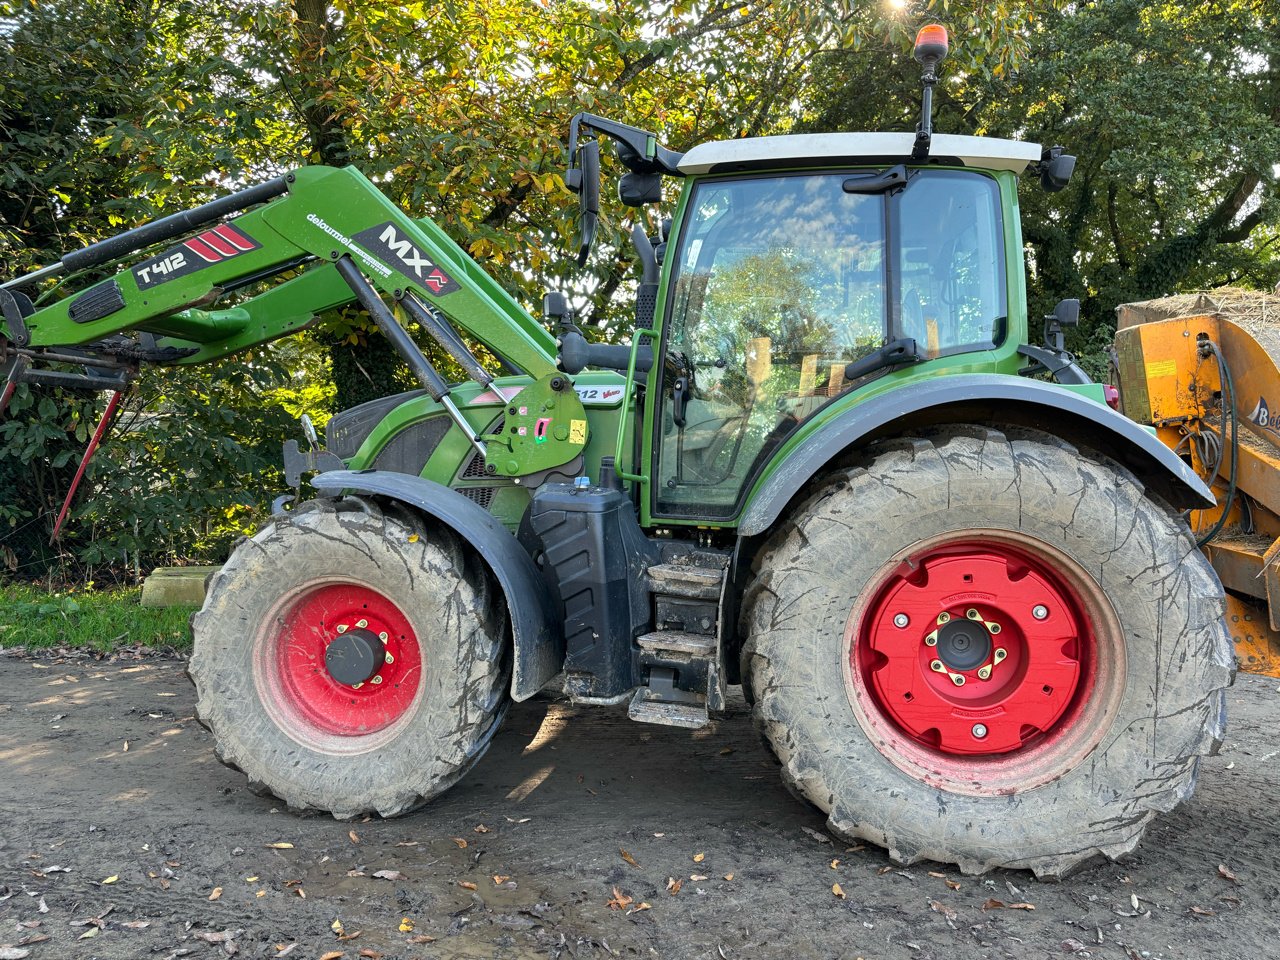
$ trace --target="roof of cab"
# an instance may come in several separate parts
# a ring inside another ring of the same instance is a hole
[[[733,172],[743,170],[890,161],[899,162],[910,160],[915,134],[908,132],[872,132],[868,133],[836,133],[775,136],[713,142],[696,146],[683,155],[678,168],[685,175]],[[1019,173],[1041,157],[1041,145],[1004,139],[946,134],[933,134],[929,158],[935,162],[948,161],[991,170],[1008,170]]]

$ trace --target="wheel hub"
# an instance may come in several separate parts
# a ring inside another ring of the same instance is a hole
[[[297,594],[268,628],[275,686],[273,694],[286,722],[310,736],[364,737],[404,720],[413,708],[421,687],[424,665],[419,641],[407,617],[395,602],[378,591],[357,583],[330,582],[317,584]]]
[[[386,645],[378,635],[365,628],[357,628],[336,636],[328,644],[325,651],[325,666],[330,676],[338,682],[354,688],[372,679],[385,664]]]
[[[975,669],[986,662],[992,651],[992,637],[981,623],[966,620],[962,621],[953,619],[939,628],[937,639],[937,655],[947,667],[954,671],[961,672]]]
[[[939,754],[959,757],[1013,753],[1060,734],[1089,690],[1089,660],[1093,637],[1081,603],[1046,559],[1012,544],[959,538],[922,550],[892,567],[876,587],[853,636],[850,651],[851,681],[890,728]]]

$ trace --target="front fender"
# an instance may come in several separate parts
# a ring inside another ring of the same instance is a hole
[[[428,479],[388,471],[366,470],[360,471],[334,470],[317,475],[310,483],[325,496],[336,496],[345,492],[387,497],[400,502],[448,526],[474,548],[486,562],[501,586],[509,609],[514,645],[511,695],[516,702],[530,698],[560,671],[564,657],[564,636],[552,599],[529,554],[521,547],[515,537],[488,512],[454,490]]]
[[[1208,508],[1216,504],[1213,494],[1195,472],[1146,429],[1108,407],[1053,384],[1006,375],[958,374],[902,386],[847,408],[794,444],[785,444],[761,474],[765,479],[757,485],[746,505],[738,529],[740,536],[752,536],[768,530],[810,479],[851,448],[882,437],[904,434],[915,428],[945,423],[977,423],[1031,427],[1103,454],[1123,464],[1147,486],[1176,507]]]

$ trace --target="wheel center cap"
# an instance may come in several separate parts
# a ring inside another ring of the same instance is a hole
[[[331,677],[338,682],[352,687],[369,681],[385,663],[385,645],[376,633],[362,628],[354,628],[336,637],[328,643],[325,653],[325,666]]]
[[[953,620],[939,628],[937,642],[937,655],[949,669],[960,672],[971,670],[986,662],[991,653],[992,645],[991,636],[982,624],[967,620]]]

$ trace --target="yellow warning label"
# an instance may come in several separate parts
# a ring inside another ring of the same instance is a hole
[[[587,422],[584,420],[571,420],[570,429],[569,441],[576,444],[581,443],[585,443]]]
[[[1175,360],[1167,360],[1148,362],[1145,366],[1146,375],[1148,379],[1152,379],[1162,377],[1176,377],[1178,372],[1177,364]]]

